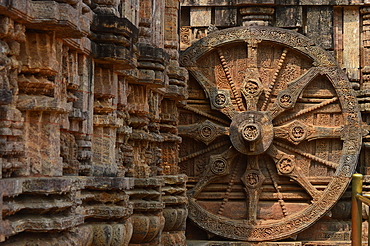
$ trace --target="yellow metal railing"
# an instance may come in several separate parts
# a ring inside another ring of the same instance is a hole
[[[367,198],[370,197],[362,194],[363,180],[363,175],[358,173],[352,175],[352,246],[362,246],[362,203],[367,204],[365,205],[370,206],[370,199]],[[370,238],[368,235],[368,245],[370,246]],[[370,222],[370,215],[369,217],[369,224]]]

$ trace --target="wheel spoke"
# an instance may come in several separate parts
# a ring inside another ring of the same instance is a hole
[[[280,206],[282,210],[283,215],[285,218],[288,214],[287,209],[285,205],[285,201],[283,200],[283,196],[281,192],[280,191],[280,187],[277,181],[278,179],[278,178],[275,171],[274,172],[271,166],[272,165],[267,164],[267,167],[269,175],[273,183],[273,185],[277,193],[278,197],[278,201]]]
[[[262,93],[262,86],[259,79],[253,79],[245,78],[241,89],[247,105],[247,111],[256,111],[257,109],[257,104],[260,97]]]
[[[287,89],[279,92],[277,96],[276,100],[269,111],[270,113],[271,119],[274,119],[280,114],[286,110],[293,108],[295,106],[297,99],[301,93],[307,85],[309,83],[320,73],[320,68],[316,67],[311,67],[307,72],[291,82],[287,84]]]
[[[279,60],[278,65],[274,74],[271,82],[268,88],[265,93],[265,99],[263,104],[261,108],[262,111],[265,111],[267,107],[270,97],[270,95],[274,87],[277,77],[279,74],[282,67],[282,65],[286,57],[288,50],[285,48],[283,51]]]
[[[282,119],[276,122],[274,125],[280,125],[284,123],[300,116],[313,111],[321,108],[332,103],[336,102],[338,99],[337,97],[333,97],[333,98],[325,100],[319,104],[305,109],[301,110],[298,112],[292,115]]]
[[[253,156],[248,156],[247,163],[247,167],[244,174],[241,178],[241,180],[244,184],[245,188],[244,188],[246,195],[247,201],[246,199],[248,213],[246,218],[248,218],[247,223],[252,224],[256,224],[257,214],[257,207],[260,195],[262,191],[262,185],[265,178],[260,169],[258,163],[258,155]]]
[[[312,197],[314,201],[318,199],[320,195],[321,191],[317,190],[303,173],[301,168],[296,164],[295,157],[284,152],[278,149],[272,144],[266,153],[270,155],[274,161],[279,175],[287,176],[298,183],[301,187],[305,189],[308,194]]]
[[[261,82],[258,67],[258,46],[261,40],[253,39],[254,38],[247,40],[247,64],[245,76],[241,85],[241,91],[244,98],[246,102],[247,107],[246,111],[257,111],[257,104],[261,95],[263,90],[263,86]]]
[[[229,145],[230,145],[230,142],[228,141],[223,141],[218,143],[217,143],[199,151],[195,152],[191,154],[180,158],[180,163],[188,160],[199,156],[207,153],[224,146]]]
[[[193,112],[200,115],[204,116],[208,118],[219,122],[225,125],[229,125],[231,123],[224,120],[220,119],[219,118],[209,114],[203,111],[193,107],[187,105],[183,107],[185,109]]]
[[[202,176],[199,181],[192,189],[188,191],[188,195],[191,197],[196,198],[206,185],[208,185],[213,179],[230,174],[230,166],[233,160],[238,154],[238,152],[232,147],[230,147],[230,148],[221,154],[213,155],[210,156],[209,164],[208,164],[203,173]]]
[[[229,90],[213,88],[209,90],[209,94],[211,103],[211,108],[214,109],[218,110],[231,119],[240,112],[236,111],[231,99],[230,92]]]
[[[229,128],[214,123],[208,120],[203,121],[205,122],[188,125],[180,125],[178,128],[178,132],[180,136],[186,137],[190,137],[198,141],[200,141],[208,145],[214,141],[216,139],[221,136],[229,135]]]
[[[238,110],[243,111],[245,110],[245,108],[242,101],[241,96],[239,92],[236,87],[231,75],[228,65],[228,64],[223,53],[222,49],[217,49],[217,50],[220,60],[222,66],[225,73],[227,79],[231,88],[232,93],[234,98],[235,98]]]
[[[285,139],[296,145],[297,145],[304,141],[309,141],[318,139],[337,138],[341,138],[344,136],[345,132],[343,127],[316,126],[310,124],[306,124],[298,120],[297,120],[287,124],[280,126],[274,127],[274,138]]]
[[[317,162],[325,165],[330,168],[335,169],[338,167],[338,164],[330,161],[325,160],[313,155],[302,151],[297,149],[298,148],[293,148],[289,146],[279,142],[275,141],[274,144],[278,145],[278,146],[290,151],[294,152],[301,155],[302,156],[306,157],[306,158]]]
[[[235,166],[227,187],[226,191],[223,197],[223,200],[221,204],[217,213],[218,215],[222,215],[224,211],[225,206],[229,200],[230,195],[232,190],[233,185],[234,187],[235,180],[237,175],[240,170],[240,166]]]

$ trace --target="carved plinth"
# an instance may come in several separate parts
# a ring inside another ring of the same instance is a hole
[[[98,177],[91,178],[87,177],[85,188],[81,193],[82,203],[84,209],[85,223],[90,226],[93,234],[92,245],[110,245],[112,246],[116,244],[123,245],[127,245],[131,238],[132,234],[132,223],[131,216],[133,212],[133,208],[129,201],[128,190],[133,188],[134,183],[133,179],[121,177],[120,178]]]
[[[128,202],[128,196],[124,191],[133,188],[133,180],[128,178],[106,178],[66,177],[64,178],[38,178],[8,179],[0,181],[2,188],[6,188],[7,192],[3,194],[2,208],[4,221],[2,229],[6,237],[13,236],[6,242],[10,245],[21,245],[26,242],[53,243],[55,239],[63,240],[68,245],[73,242],[78,242],[82,245],[113,245],[116,241],[123,245],[128,244],[132,233],[132,226],[129,218],[133,212],[132,207]],[[62,233],[55,235],[53,231],[62,231]],[[44,242],[40,241],[37,235],[44,238]],[[51,232],[49,236],[43,232]],[[26,211],[28,216],[23,216]]]
[[[77,197],[84,184],[83,180],[64,178],[28,178],[26,179],[11,179],[1,180],[2,187],[7,189],[7,193],[3,193],[3,199],[2,208],[4,221],[6,221],[5,236],[8,237],[24,232],[40,232],[58,230],[66,230],[82,224],[85,220],[83,215],[78,207],[81,203],[81,199]],[[27,216],[22,215],[27,210]],[[16,241],[18,237],[14,237]]]

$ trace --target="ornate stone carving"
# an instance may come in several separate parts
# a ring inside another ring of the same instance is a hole
[[[178,134],[178,107],[186,97],[187,71],[179,66],[177,14],[180,2],[173,0],[159,0],[154,3],[144,0],[82,0],[42,1],[21,0],[0,3],[0,209],[2,213],[0,220],[0,243],[6,245],[105,245],[149,244],[154,245],[185,245],[185,222],[187,214],[186,177],[179,174],[178,157],[178,144],[182,141]],[[206,128],[203,135],[207,137]]]
[[[190,137],[199,141],[201,141],[207,145],[208,145],[218,138],[218,137],[229,134],[228,129],[220,125],[214,123],[211,121],[207,120],[199,124],[196,124],[184,126],[179,126],[179,135],[184,136]]]
[[[235,240],[254,241],[278,240],[294,235],[310,226],[328,211],[345,191],[356,163],[348,160],[354,160],[359,154],[362,133],[359,109],[350,84],[342,70],[336,66],[333,58],[321,48],[313,44],[311,40],[297,33],[277,28],[265,27],[240,27],[218,31],[210,34],[186,50],[181,57],[181,62],[191,73],[195,79],[192,85],[187,106],[183,109],[179,128],[184,138],[180,153],[180,165],[186,167],[186,171],[189,176],[189,218],[208,233]],[[212,127],[201,128],[208,124],[213,126],[218,124],[228,130],[229,134],[219,135],[220,141],[197,143],[212,133]],[[201,156],[205,164],[200,171],[195,173],[197,160]],[[219,79],[210,72],[219,73],[219,68],[223,70],[226,80]],[[208,69],[199,61],[208,61]],[[205,96],[200,95],[199,90],[204,90]],[[299,195],[294,192],[295,187],[299,190]]]

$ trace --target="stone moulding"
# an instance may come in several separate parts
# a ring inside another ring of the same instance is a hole
[[[29,178],[7,179],[0,180],[0,184],[3,192],[2,195],[4,200],[2,203],[3,212],[7,216],[0,228],[0,230],[6,238],[12,236],[24,231],[33,232],[40,232],[56,230],[61,231],[81,225],[86,223],[86,219],[96,218],[99,219],[126,219],[132,215],[133,211],[133,207],[128,204],[128,196],[125,192],[133,188],[134,183],[132,178],[103,177],[39,177],[35,178]],[[50,215],[49,211],[60,210],[68,213],[68,216],[58,215]],[[22,210],[29,210],[29,216],[23,216],[20,215]],[[116,191],[115,195],[108,196],[109,191]],[[89,201],[94,201],[95,206],[90,205]],[[98,195],[106,191],[106,195]],[[122,206],[123,202],[127,206]]]

